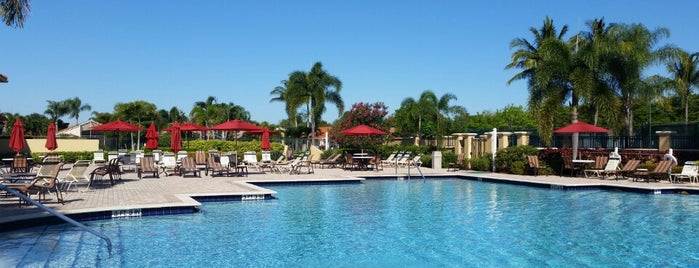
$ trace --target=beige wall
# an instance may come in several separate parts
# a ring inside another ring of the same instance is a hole
[[[79,151],[94,151],[99,150],[99,140],[95,139],[57,139],[58,148],[54,152]],[[38,153],[49,152],[45,147],[46,139],[28,139],[27,144],[32,153]]]

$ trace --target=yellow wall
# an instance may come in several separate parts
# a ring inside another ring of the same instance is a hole
[[[78,151],[94,151],[99,150],[99,140],[95,139],[57,139],[58,148],[53,152],[71,151],[69,152]],[[32,153],[38,153],[49,152],[45,147],[46,139],[28,139],[27,144]]]

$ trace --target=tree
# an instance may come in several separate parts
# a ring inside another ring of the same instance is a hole
[[[26,17],[31,11],[29,1],[27,0],[0,0],[0,15],[7,26],[13,26],[18,28],[22,28],[24,24]]]
[[[673,89],[680,99],[682,107],[684,108],[684,121],[687,125],[689,121],[689,100],[693,90],[699,87],[699,52],[690,54],[682,49],[675,49],[670,57],[670,60],[667,64],[667,71],[672,77],[665,82],[668,87]]]
[[[80,112],[85,111],[89,111],[93,108],[88,104],[83,105],[79,97],[75,97],[75,98],[65,100],[64,102],[67,109],[67,113],[71,118],[75,118],[76,122],[76,124],[79,124],[79,116]]]
[[[285,99],[293,104],[298,104],[305,103],[310,116],[309,121],[312,131],[315,132],[316,127],[321,119],[322,114],[326,111],[325,103],[328,102],[335,104],[338,109],[338,114],[342,115],[344,108],[344,103],[340,95],[342,83],[337,77],[330,75],[327,71],[323,70],[321,62],[316,62],[309,72],[295,71],[290,74],[286,84],[286,92]],[[314,135],[311,142],[315,143],[315,137]]]
[[[298,114],[297,110],[303,103],[302,98],[293,98],[293,96],[289,95],[287,87],[288,81],[286,80],[281,81],[283,86],[278,86],[273,89],[269,95],[276,96],[269,100],[272,102],[285,102],[285,110],[287,114],[289,120],[293,121],[293,126],[294,128],[298,127]]]
[[[170,110],[161,109],[157,111],[158,115],[158,120],[156,124],[159,130],[167,127],[170,123],[176,121],[180,122],[184,122],[188,121],[188,118],[184,112],[177,107],[173,106]]]
[[[114,108],[115,114],[118,118],[122,118],[126,121],[136,125],[144,127],[144,122],[150,122],[155,121],[158,115],[156,105],[145,101],[139,100],[127,103],[117,103]],[[137,149],[140,149],[140,139],[141,133],[139,129],[137,136]],[[131,136],[132,145],[133,143],[133,133]]]
[[[342,135],[341,131],[363,124],[382,130],[388,133],[388,125],[385,117],[388,113],[387,106],[380,102],[371,104],[360,102],[352,105],[352,108],[341,116],[331,130],[329,134],[335,139],[335,141],[347,147],[375,146],[387,138],[384,136],[379,136],[367,137],[363,136],[359,137],[354,136],[350,137]]]
[[[57,122],[59,118],[69,114],[69,109],[66,104],[65,101],[55,101],[47,100],[48,106],[47,104],[47,108],[44,112],[44,114],[48,114],[52,122]]]

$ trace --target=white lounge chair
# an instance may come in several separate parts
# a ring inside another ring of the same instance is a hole
[[[90,181],[86,174],[91,162],[88,160],[77,160],[68,172],[66,176],[61,182],[64,188],[63,192],[68,192],[73,184],[82,183],[80,182],[89,183],[85,190],[83,190],[80,192],[86,191]]]
[[[592,176],[597,177],[601,177],[602,179],[606,178],[607,175],[611,175],[615,174],[618,169],[621,162],[621,158],[609,158],[603,169],[593,169],[585,170],[583,171],[585,176],[587,177]]]
[[[104,152],[100,150],[101,151],[94,151],[93,154],[93,158],[92,162],[95,164],[102,164],[106,163],[106,161],[104,157]]]
[[[171,170],[173,174],[177,174],[177,162],[175,154],[171,153],[166,153],[162,156],[160,164],[159,165],[161,169],[161,173],[165,173],[165,176],[169,176],[171,174],[167,172]]]
[[[695,183],[699,181],[698,176],[699,178],[699,168],[694,161],[687,161],[684,165],[681,172],[679,173],[674,173],[670,175],[670,181],[671,183],[675,182],[679,182],[683,179],[688,179],[690,183]]]

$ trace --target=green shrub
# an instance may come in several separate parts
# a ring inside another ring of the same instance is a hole
[[[506,172],[516,174],[524,174],[524,171],[516,171],[522,173],[517,173],[512,170],[512,164],[516,162],[522,162],[523,164],[528,162],[526,156],[529,155],[538,155],[538,150],[534,147],[526,145],[528,146],[516,146],[510,147],[500,150],[497,152],[495,161],[496,165],[496,171],[502,172]]]
[[[54,154],[63,156],[62,157],[62,161],[65,163],[73,163],[77,161],[78,160],[92,160],[93,158],[93,152],[91,151],[80,151],[78,152],[55,152]],[[45,153],[31,153],[31,157],[36,161],[38,162]]]
[[[513,174],[522,175],[524,175],[526,170],[526,165],[524,161],[514,161],[509,164],[509,172]]]
[[[468,161],[470,163],[471,167],[472,170],[483,171],[490,171],[491,169],[492,158],[492,154],[488,153],[484,154],[484,155],[472,158]]]
[[[454,152],[448,151],[442,151],[442,162],[441,167],[444,168],[448,168],[448,164],[453,162],[454,163],[457,161],[458,157]]]

